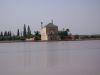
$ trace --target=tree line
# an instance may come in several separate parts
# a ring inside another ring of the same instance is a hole
[[[71,36],[72,35],[70,31],[70,29],[66,29],[66,31],[63,27],[63,30],[59,31],[58,30],[58,34],[61,40],[67,40],[72,39]]]
[[[11,31],[7,31],[3,32],[1,30],[0,35],[0,41],[6,41],[9,40],[7,41],[12,40],[25,40],[26,38],[29,39],[34,37],[35,40],[40,40],[41,38],[40,32],[38,31],[34,31],[34,36],[31,32],[31,30],[29,24],[26,28],[26,24],[24,24],[23,28],[23,32],[20,32],[19,28],[18,30],[17,28],[17,32],[15,36]]]
[[[24,24],[22,33],[18,28],[17,31],[16,35],[15,35],[10,31],[0,32],[0,41],[6,41],[13,40],[11,41],[16,40],[24,40],[32,38],[34,38],[34,40],[41,40],[41,35],[39,31],[34,31],[34,34],[32,34],[31,29],[29,25],[27,27],[26,24]],[[71,39],[71,34],[69,34],[70,30],[68,29],[64,29],[63,27],[63,30],[59,31],[58,32],[59,38],[62,40]]]

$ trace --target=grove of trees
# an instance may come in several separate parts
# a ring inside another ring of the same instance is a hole
[[[29,39],[35,37],[36,40],[40,40],[41,36],[39,31],[34,31],[35,34],[33,35],[31,32],[30,26],[28,24],[27,28],[25,23],[23,27],[23,32],[21,32],[18,28],[17,31],[16,35],[14,34],[10,31],[6,31],[2,32],[1,30],[0,35],[0,41],[6,41],[13,40],[11,41],[16,40],[25,40],[26,38]]]

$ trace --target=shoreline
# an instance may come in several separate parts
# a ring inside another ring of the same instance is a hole
[[[8,41],[0,41],[0,43],[14,43],[18,42],[16,43],[27,42],[53,42],[66,41],[83,41],[96,40],[100,40],[100,39],[87,39],[83,40],[82,39],[78,40],[59,40],[47,41],[37,40],[33,40],[25,41],[27,40],[21,41],[22,40],[17,40],[13,41],[15,40],[11,41],[6,40]]]

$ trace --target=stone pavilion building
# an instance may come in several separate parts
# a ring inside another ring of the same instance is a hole
[[[58,31],[58,26],[54,25],[53,22],[52,20],[52,22],[48,24],[43,27],[42,26],[42,22],[41,25],[41,40],[45,40],[43,41],[48,40],[46,41],[55,40],[59,40]]]

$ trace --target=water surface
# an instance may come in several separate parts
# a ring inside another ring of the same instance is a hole
[[[100,40],[93,40],[91,41],[75,41],[51,42],[31,42],[13,43],[0,43],[0,75],[100,75]]]

